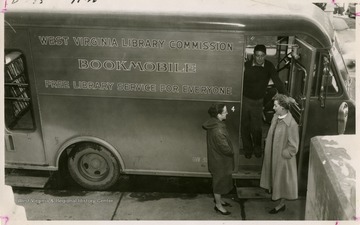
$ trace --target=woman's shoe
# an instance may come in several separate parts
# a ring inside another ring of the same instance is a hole
[[[276,210],[276,208],[274,208],[268,212],[271,214],[276,214],[281,211],[285,211],[286,207],[286,205],[283,205],[282,207]]]
[[[231,207],[233,206],[229,203],[225,202],[221,204],[223,205],[221,206]]]
[[[221,206],[226,206],[231,207],[233,206],[229,203],[225,202],[221,204],[223,205]],[[214,202],[215,203],[216,203],[215,199]]]
[[[216,207],[218,206],[215,206],[214,209],[215,211],[221,213],[223,215],[229,215],[232,213],[228,211],[223,212]]]

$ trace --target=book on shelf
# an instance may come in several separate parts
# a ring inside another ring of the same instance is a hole
[[[16,118],[18,115],[29,107],[30,104],[28,100],[29,100],[28,88],[26,80],[25,73],[24,62],[21,56],[21,52],[14,51],[9,53],[5,55],[5,85],[8,89],[7,94],[8,100],[12,102],[13,113]]]

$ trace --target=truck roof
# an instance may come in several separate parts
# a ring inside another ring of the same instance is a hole
[[[247,34],[277,35],[302,34],[308,35],[317,41],[321,47],[330,48],[332,44],[334,34],[331,23],[324,12],[313,4],[305,2],[292,1],[246,0],[183,0],[179,1],[159,0],[125,0],[70,0],[65,3],[60,1],[35,0],[33,1],[13,1],[7,5],[5,16],[6,24],[16,26],[50,26],[79,27],[133,27],[137,28],[160,29],[176,28],[181,29],[213,29],[248,32]]]

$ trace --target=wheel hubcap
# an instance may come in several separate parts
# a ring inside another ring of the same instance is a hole
[[[79,165],[79,170],[82,174],[84,176],[91,180],[97,181],[101,180],[105,178],[109,172],[108,162],[101,156],[102,155],[90,153],[92,154],[87,154],[81,157],[81,159]]]

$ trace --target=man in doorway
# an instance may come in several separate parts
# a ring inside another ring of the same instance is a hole
[[[274,66],[271,62],[265,59],[266,55],[266,49],[265,45],[255,45],[253,58],[245,63],[244,82],[243,93],[242,116],[241,134],[243,145],[244,154],[247,159],[251,158],[253,153],[259,159],[262,155],[262,150],[261,146],[262,138],[262,122],[263,100],[268,84],[271,79],[279,93],[286,94],[285,86],[280,79]]]

